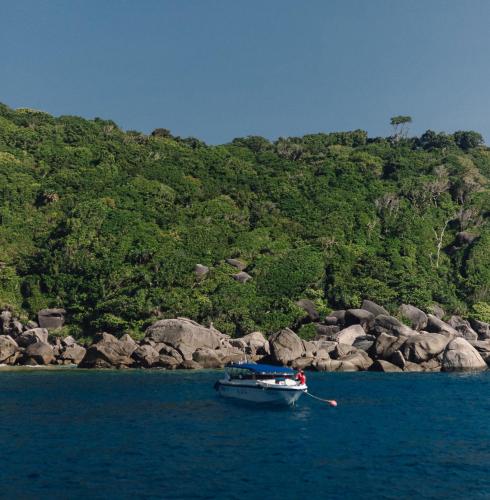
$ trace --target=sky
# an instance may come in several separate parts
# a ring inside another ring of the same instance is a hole
[[[437,131],[478,130],[490,143],[490,0],[0,0],[0,101],[14,108],[25,107],[43,110],[54,115],[76,115],[111,119],[124,129],[148,133],[157,127],[169,128],[174,135],[197,137],[211,144],[226,143],[236,137],[259,135],[272,139],[309,133],[364,129],[372,136],[390,136],[390,117],[401,114],[414,118],[410,133],[419,135],[429,128]]]

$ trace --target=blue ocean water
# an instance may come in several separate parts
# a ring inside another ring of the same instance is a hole
[[[338,400],[339,406],[334,409],[303,395],[295,408],[264,408],[219,398],[212,387],[220,372],[104,371],[62,370],[8,371],[0,369],[0,498],[104,498],[233,499],[368,498],[490,498],[490,374],[419,374],[337,373],[309,374],[310,389],[313,394]]]

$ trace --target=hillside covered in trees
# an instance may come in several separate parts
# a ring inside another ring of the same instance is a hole
[[[363,130],[277,139],[274,143],[260,137],[238,138],[226,145],[208,146],[197,139],[173,137],[167,129],[157,129],[149,136],[133,131],[122,131],[113,121],[65,116],[56,118],[42,112],[0,105],[0,306],[7,306],[27,318],[45,307],[65,307],[70,317],[70,333],[83,337],[101,330],[138,336],[154,319],[185,316],[236,336],[258,330],[270,333],[288,325],[298,328],[306,313],[295,303],[300,299],[311,299],[322,314],[332,308],[355,307],[367,298],[393,309],[405,302],[427,309],[438,303],[449,312],[490,318],[490,152],[477,132],[436,133],[431,130],[414,139],[396,131],[391,138],[369,138]],[[249,280],[236,279],[237,269],[225,260],[233,258],[245,264]],[[195,273],[197,263],[210,269],[206,274]]]

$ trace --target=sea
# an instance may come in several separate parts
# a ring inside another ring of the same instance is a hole
[[[308,373],[310,393],[339,402],[336,408],[304,395],[294,408],[281,408],[236,402],[219,397],[212,387],[221,374],[217,371],[95,371],[76,369],[1,369],[0,377],[0,499],[238,499],[469,499],[490,498],[490,372],[475,374],[418,373]]]

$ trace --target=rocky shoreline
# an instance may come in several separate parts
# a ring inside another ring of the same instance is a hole
[[[107,333],[96,334],[92,344],[86,347],[78,344],[74,338],[55,335],[63,324],[65,311],[61,309],[47,309],[38,312],[38,322],[21,323],[8,309],[0,312],[0,364],[12,366],[52,365],[75,366],[82,368],[140,368],[181,369],[222,368],[225,364],[245,359],[318,371],[348,371],[423,372],[472,370],[486,370],[490,364],[490,324],[475,320],[466,320],[455,315],[443,322],[444,312],[436,307],[430,314],[410,305],[401,305],[399,313],[404,322],[391,315],[381,306],[365,299],[361,308],[335,311],[320,322],[312,303],[304,299],[300,304],[308,314],[308,321],[314,323],[317,334],[315,340],[308,341],[300,338],[295,332],[287,328],[270,335],[268,339],[260,332],[254,332],[239,338],[232,338],[212,327],[206,327],[186,318],[163,319],[155,322],[146,330],[144,339],[137,342],[126,334],[119,338]]]

